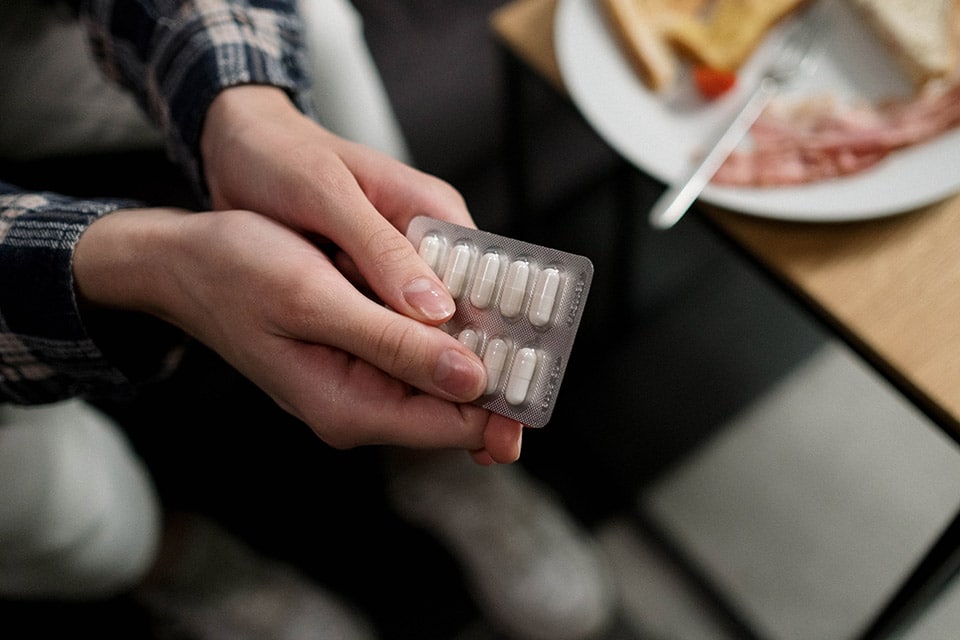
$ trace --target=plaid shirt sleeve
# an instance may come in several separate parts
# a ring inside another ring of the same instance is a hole
[[[109,75],[129,89],[166,134],[169,153],[191,179],[200,197],[206,196],[199,159],[199,141],[203,119],[210,102],[224,88],[244,84],[263,84],[284,88],[302,111],[310,112],[301,22],[293,0],[80,0],[76,7],[89,33],[94,52]],[[137,203],[103,200],[76,200],[48,193],[24,193],[0,181],[0,359],[0,401],[28,404],[50,402],[78,395],[115,394],[131,387],[140,376],[167,373],[174,365],[184,336],[165,332],[150,319],[123,317],[123,326],[135,334],[118,340],[113,334],[92,336],[76,299],[72,274],[73,249],[82,232],[100,216]],[[149,350],[146,359],[130,352],[142,335],[136,332],[142,327],[161,336],[159,349]],[[102,323],[98,317],[97,327],[109,326],[114,317]]]
[[[75,295],[72,268],[73,249],[82,232],[100,216],[132,204],[126,201],[74,200],[50,193],[26,193],[0,182],[0,373],[0,401],[27,404],[45,403],[80,395],[112,394],[133,388],[131,379],[103,354],[83,322]]]
[[[133,91],[144,108],[165,132],[170,155],[184,170],[202,198],[206,193],[199,161],[199,140],[204,116],[211,101],[224,88],[244,84],[262,84],[284,88],[301,111],[311,112],[306,69],[302,23],[294,0],[86,0],[79,5],[81,18],[87,27],[95,55],[108,75]]]

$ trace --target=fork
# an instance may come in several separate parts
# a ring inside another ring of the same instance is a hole
[[[649,213],[649,222],[656,229],[667,229],[675,225],[689,209],[727,158],[734,150],[775,95],[796,78],[813,70],[812,55],[815,41],[824,24],[823,16],[809,5],[803,10],[804,14],[796,17],[776,49],[771,60],[764,69],[758,82],[738,111],[703,157],[681,181],[670,186],[654,204]]]

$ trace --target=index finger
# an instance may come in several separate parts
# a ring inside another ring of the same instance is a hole
[[[386,305],[405,316],[433,325],[439,325],[451,318],[455,310],[455,303],[447,288],[438,276],[422,259],[403,233],[382,216],[364,196],[349,199],[343,209],[353,209],[347,215],[339,214],[328,235],[341,250],[346,253],[367,284]]]

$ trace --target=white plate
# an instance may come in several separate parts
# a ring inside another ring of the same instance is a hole
[[[698,98],[691,82],[682,77],[675,92],[662,97],[647,90],[621,52],[608,27],[597,0],[559,0],[555,26],[556,53],[566,87],[585,118],[614,149],[639,168],[665,183],[681,179],[691,158],[716,136],[757,76],[763,60],[782,33],[773,33],[742,70],[737,89],[712,104]],[[881,165],[852,176],[795,187],[735,188],[710,185],[702,195],[702,200],[729,209],[758,216],[801,221],[845,221],[893,215],[938,201],[960,190],[960,130],[953,130],[927,143],[891,154]],[[906,95],[910,86],[880,44],[861,26],[843,0],[820,0],[829,14],[829,27],[823,37],[824,48],[814,73],[789,91],[796,96],[830,92],[844,100],[859,97],[871,100]]]

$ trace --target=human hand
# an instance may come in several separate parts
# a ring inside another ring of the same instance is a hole
[[[315,238],[329,241],[339,249],[335,262],[359,287],[368,288],[393,310],[431,325],[440,325],[452,316],[455,304],[440,279],[420,259],[404,235],[411,218],[423,214],[467,226],[475,226],[461,195],[449,184],[373,150],[335,136],[296,110],[286,95],[274,87],[242,86],[222,91],[207,112],[201,144],[206,179],[214,209],[251,209]],[[497,449],[520,450],[521,429],[497,428],[488,437]],[[475,456],[481,464],[491,462],[482,450]],[[400,359],[415,355],[398,353]]]
[[[475,226],[460,194],[445,182],[369,148],[339,138],[299,112],[280,89],[258,86],[239,86],[222,91],[208,110],[201,145],[205,174],[214,209],[244,209],[259,212],[309,236],[328,240],[343,252],[337,257],[347,273],[358,272],[363,281],[386,305],[403,314],[436,326],[451,318],[455,304],[441,281],[420,259],[404,235],[411,218],[423,214],[467,226]]]
[[[480,395],[486,377],[478,357],[442,330],[398,313],[359,292],[324,253],[302,235],[276,221],[246,210],[192,213],[170,209],[133,209],[116,212],[94,222],[78,241],[74,256],[74,272],[78,294],[89,303],[148,312],[175,324],[211,348],[333,447],[344,448],[370,444],[390,444],[413,448],[461,448],[471,450],[477,463],[512,462],[519,456],[522,425],[467,403]]]

